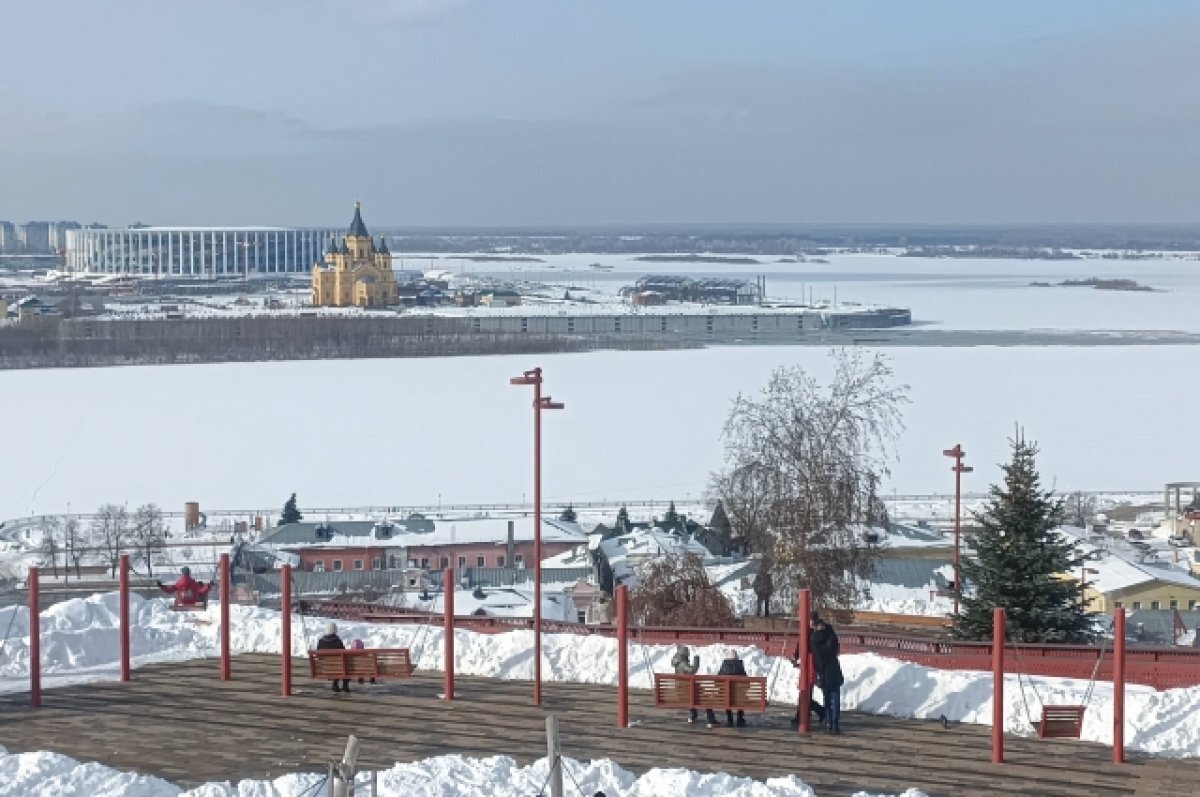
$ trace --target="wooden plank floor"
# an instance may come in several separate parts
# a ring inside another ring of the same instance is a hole
[[[662,766],[734,773],[761,779],[793,773],[812,785],[822,797],[848,795],[859,789],[897,793],[914,786],[934,797],[978,797],[1007,794],[1077,797],[1191,797],[1200,781],[1200,762],[1135,757],[1125,766],[1112,766],[1108,748],[1077,742],[1008,738],[1006,765],[990,765],[988,729],[845,713],[843,737],[799,736],[789,728],[787,707],[748,717],[751,726],[737,730],[686,724],[684,713],[653,710],[648,693],[633,693],[630,729],[615,727],[615,693],[611,687],[571,684],[546,684],[543,710],[532,707],[530,683],[459,678],[456,700],[449,704],[437,699],[442,682],[439,674],[420,675],[408,682],[361,686],[351,695],[334,695],[327,684],[308,681],[306,662],[296,661],[296,694],[290,699],[280,698],[276,657],[244,656],[234,659],[234,682],[220,683],[215,659],[137,669],[131,684],[105,683],[46,691],[42,709],[29,709],[27,693],[0,698],[0,743],[12,751],[53,750],[87,761],[154,774],[186,786],[210,780],[274,777],[292,771],[322,771],[325,763],[339,758],[347,735],[354,733],[362,740],[361,768],[379,768],[440,754],[509,755],[526,764],[544,755],[544,711],[560,716],[565,754],[578,759],[609,757],[634,772]]]

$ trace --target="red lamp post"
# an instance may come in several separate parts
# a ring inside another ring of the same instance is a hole
[[[533,609],[534,631],[534,705],[541,705],[541,546],[542,525],[541,520],[541,414],[543,410],[563,409],[565,405],[560,402],[555,402],[548,396],[541,396],[542,376],[541,367],[524,372],[521,376],[510,378],[510,384],[523,386],[530,385],[534,388],[533,408],[534,412],[534,560],[534,605]]]
[[[961,477],[963,473],[969,473],[973,471],[972,467],[962,465],[965,453],[959,443],[954,448],[943,451],[943,455],[954,459],[955,463],[951,470],[955,473],[955,510],[954,533],[954,571],[953,612],[954,616],[958,616],[961,591],[960,553],[961,547]]]

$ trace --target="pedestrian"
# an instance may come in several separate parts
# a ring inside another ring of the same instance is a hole
[[[175,606],[182,608],[202,607],[206,606],[209,593],[214,583],[201,583],[192,578],[190,568],[184,565],[181,569],[181,576],[172,585],[166,585],[157,580],[157,585],[163,592],[173,595]]]
[[[674,672],[678,675],[695,675],[699,668],[699,656],[692,657],[688,647],[682,644],[678,644],[671,661]],[[688,722],[693,724],[698,718],[698,709],[691,707]],[[688,700],[690,700],[691,690],[687,689]]]
[[[716,675],[729,676],[739,676],[743,677],[747,675],[744,666],[736,650],[731,648],[726,651],[726,655]],[[711,729],[716,726],[716,718],[712,708],[706,709],[707,727]],[[743,710],[739,709],[737,712],[736,727],[744,727],[746,723]],[[735,720],[733,711],[726,709],[727,727],[735,727]]]
[[[818,612],[814,611],[810,614],[808,636],[809,640],[807,661],[802,668],[799,661],[799,646],[798,642],[791,656],[791,664],[801,669],[802,682],[799,687],[809,690],[809,710],[816,715],[819,723],[824,723],[825,711],[822,703],[818,702],[814,694],[816,687],[816,677],[813,662],[813,646],[812,641],[815,621],[819,618]],[[799,723],[799,706],[791,722],[796,727]]]
[[[365,650],[365,645],[361,638],[356,638],[351,641],[350,650]],[[372,684],[376,684],[376,678],[372,676],[368,680]],[[364,677],[359,677],[358,682],[361,686],[364,682]]]
[[[337,634],[337,625],[333,622],[329,622],[326,628],[326,634],[319,639],[317,645],[317,650],[344,650],[345,646],[343,642]],[[341,684],[339,687],[339,679],[334,678],[332,682],[332,688],[334,692],[342,692],[349,693],[349,678],[341,679]]]
[[[817,685],[822,691],[825,708],[825,727],[829,733],[840,734],[840,690],[844,683],[844,676],[839,662],[840,644],[837,636],[832,626],[818,616],[814,621],[814,628],[812,636],[813,659]]]

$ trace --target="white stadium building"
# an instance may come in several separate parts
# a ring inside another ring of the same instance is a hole
[[[210,279],[226,277],[256,277],[310,273],[330,240],[345,233],[340,229],[257,227],[202,228],[197,227],[136,227],[123,229],[84,229],[66,231],[66,271],[78,274],[116,274],[168,279]]]

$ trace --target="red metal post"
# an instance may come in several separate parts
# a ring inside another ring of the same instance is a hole
[[[119,558],[119,636],[120,658],[120,681],[129,681],[131,677],[130,654],[130,637],[129,602],[130,587],[129,580],[130,564],[128,555],[122,554]]]
[[[220,680],[225,681],[232,680],[231,667],[230,638],[230,577],[229,566],[230,562],[228,553],[221,553],[220,558],[219,574],[220,582]]]
[[[449,701],[454,698],[455,682],[454,622],[454,597],[455,593],[454,570],[447,567],[443,572],[444,636],[444,700]]]
[[[809,619],[811,608],[811,593],[809,589],[802,589],[799,596],[798,615],[798,645],[799,681],[798,721],[797,725],[798,733],[808,733],[810,729],[810,710],[811,696],[809,686],[811,675],[808,671],[809,665]]]
[[[534,705],[541,706],[541,623],[542,613],[541,590],[541,538],[542,534],[541,511],[541,419],[542,403],[541,394],[542,380],[540,368],[535,368],[534,395],[534,484],[534,600],[533,614],[534,624]]]
[[[29,625],[30,641],[29,646],[31,703],[31,707],[41,707],[40,650],[40,618],[38,568],[30,566],[28,578],[29,600]]]
[[[292,645],[291,622],[292,605],[291,594],[291,564],[282,564],[280,573],[281,651],[281,696],[288,697],[292,695]]]
[[[618,662],[617,685],[618,689],[617,724],[619,728],[628,728],[628,621],[627,586],[620,585],[616,587],[615,604],[617,627],[617,646]]]
[[[1113,764],[1120,764],[1125,762],[1124,737],[1125,681],[1125,608],[1117,608],[1115,611],[1113,633],[1114,664],[1113,669],[1113,716],[1114,720],[1113,737]]]
[[[992,646],[993,672],[992,750],[992,763],[999,764],[1004,762],[1003,740],[1004,726],[1004,657],[1006,630],[1005,609],[996,607],[993,614],[993,642]]]

